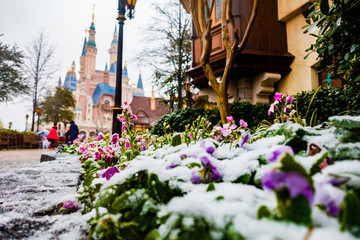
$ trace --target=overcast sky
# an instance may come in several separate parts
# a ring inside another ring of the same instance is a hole
[[[59,76],[64,82],[65,74],[74,60],[76,64],[76,71],[79,72],[79,58],[82,50],[85,34],[85,30],[90,27],[93,9],[93,3],[95,3],[95,20],[97,52],[97,56],[96,69],[103,70],[109,61],[108,49],[112,40],[117,14],[118,0],[113,0],[0,0],[0,34],[4,34],[0,38],[3,43],[10,44],[17,44],[21,49],[25,49],[35,37],[36,38],[42,30],[49,41],[56,46],[55,60],[59,62],[59,66],[51,82],[56,86]],[[151,95],[151,72],[144,67],[138,66],[137,63],[130,61],[143,44],[141,36],[142,28],[145,23],[149,21],[149,4],[150,0],[138,0],[135,9],[135,18],[125,21],[124,30],[124,49],[123,56],[128,64],[128,71],[130,82],[135,84],[138,78],[140,67],[146,95]],[[22,131],[25,129],[25,114],[31,114],[32,105],[30,101],[25,101],[19,98],[13,102],[0,104],[0,120],[7,128],[9,121],[13,122],[13,128]]]

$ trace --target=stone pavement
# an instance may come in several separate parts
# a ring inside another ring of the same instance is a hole
[[[86,222],[87,218],[81,214],[80,210],[73,212],[62,211],[61,206],[64,201],[72,201],[76,200],[76,193],[81,182],[79,177],[82,169],[76,155],[62,154],[56,154],[54,150],[51,154],[47,149],[43,150],[27,150],[0,152],[0,161],[9,172],[4,173],[0,173],[0,239],[28,239],[45,240],[49,239],[70,240],[88,240],[87,233],[88,226]],[[55,160],[40,163],[40,154],[47,151],[47,155],[55,158]],[[34,166],[29,159],[37,160]],[[23,166],[24,162],[31,166]],[[6,165],[9,164],[13,166],[13,168]]]
[[[6,173],[10,173],[17,169],[27,167],[29,167],[35,164],[40,163],[41,154],[48,152],[55,152],[58,150],[56,149],[15,149],[13,150],[0,150],[0,174]]]

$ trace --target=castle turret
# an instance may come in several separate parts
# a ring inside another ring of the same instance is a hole
[[[92,21],[91,25],[89,29],[89,35],[88,40],[86,44],[85,51],[85,73],[86,75],[90,74],[90,75],[95,73],[96,58],[97,52],[96,44],[95,39],[95,35],[96,33],[94,23],[94,12],[92,15]]]
[[[85,59],[86,53],[87,37],[87,31],[88,31],[86,28],[85,32],[85,36],[82,52],[80,58],[80,72],[79,70],[80,75],[80,79],[85,76]]]
[[[108,85],[109,83],[109,72],[107,62],[105,67],[104,74],[104,83]]]
[[[75,61],[73,61],[71,67],[70,71],[69,69],[68,71],[65,78],[63,88],[72,91],[76,91],[76,87],[77,83],[75,69]]]
[[[137,96],[145,96],[144,93],[145,93],[143,88],[143,84],[142,80],[141,71],[139,73],[138,83],[137,81],[137,86],[134,90],[134,95]]]
[[[111,46],[109,50],[110,58],[110,63],[117,62],[117,51],[118,41],[118,37],[117,28],[115,24],[115,29],[113,35],[113,39],[111,43]]]

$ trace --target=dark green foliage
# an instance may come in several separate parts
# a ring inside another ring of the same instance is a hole
[[[353,191],[349,191],[346,195],[340,208],[338,215],[338,220],[340,224],[340,227],[341,231],[349,230],[351,233],[360,238],[360,202],[359,198]]]
[[[259,219],[266,218],[270,218],[272,215],[271,211],[269,210],[267,206],[263,205],[261,206],[260,206],[257,212],[257,218]]]
[[[285,207],[284,216],[284,220],[288,220],[296,223],[301,224],[308,226],[310,226],[312,222],[311,217],[311,206],[310,206],[306,197],[302,195],[298,195],[298,196],[290,201]]]
[[[161,182],[156,174],[151,173],[150,175],[145,171],[139,171],[123,183],[110,186],[101,193],[101,197],[95,202],[94,207],[98,208],[101,207],[107,208],[109,215],[102,216],[98,215],[94,218],[90,220],[90,234],[94,234],[101,239],[146,239],[153,239],[157,234],[151,231],[158,226],[157,217],[158,206],[169,201],[172,197],[181,195],[182,193],[176,189],[170,188],[167,182]],[[119,217],[114,218],[115,215]]]
[[[160,135],[164,135],[164,129],[163,131],[164,123],[169,126],[174,131],[181,132],[185,130],[185,126],[192,123],[194,121],[200,116],[204,117],[211,122],[214,127],[217,124],[221,121],[219,110],[218,108],[214,108],[207,110],[200,108],[185,108],[164,116],[158,120],[157,124],[151,129],[152,133]],[[267,112],[270,106],[269,104],[259,104],[253,105],[249,102],[234,102],[230,104],[230,108],[236,124],[239,125],[240,118],[248,123],[250,128],[256,128],[259,123],[263,120],[272,121],[274,117],[268,117]]]
[[[12,99],[13,97],[24,94],[27,94],[29,90],[29,86],[27,84],[22,78],[21,71],[21,67],[23,60],[23,56],[22,52],[20,52],[16,46],[11,47],[7,45],[0,42],[0,102],[8,101]]]
[[[349,115],[360,115],[360,109],[358,106],[359,103],[355,102],[348,98],[346,90],[342,88],[334,89],[320,88],[315,96],[311,105],[309,111],[308,115],[306,119],[306,123],[310,123],[310,119],[313,113],[316,109],[316,114],[317,116],[315,124],[319,124],[323,122],[328,120],[329,117],[337,115],[344,115],[345,113],[349,113]],[[309,105],[312,97],[316,90],[311,91],[303,92],[296,95],[295,98],[296,99],[294,103],[297,104],[298,111],[301,116],[305,117]]]
[[[356,0],[320,0],[320,9],[316,8],[308,17],[305,22],[309,25],[305,26],[307,32],[315,26],[321,30],[316,34],[312,33],[310,34],[316,38],[314,42],[307,51],[317,53],[319,61],[319,71],[331,71],[331,79],[340,79],[343,84],[348,86],[344,90],[346,93],[346,98],[354,103],[359,104],[360,98],[359,89],[360,91],[360,14],[360,1]],[[315,2],[314,6],[318,5]]]
[[[295,154],[303,150],[306,150],[307,148],[307,143],[303,138],[306,133],[303,129],[299,129],[294,132],[292,131],[285,131],[285,140],[284,144],[289,146],[293,149]],[[310,135],[312,134],[308,134],[306,135]]]
[[[174,147],[180,145],[181,143],[181,136],[180,134],[176,134],[172,139],[171,145]]]

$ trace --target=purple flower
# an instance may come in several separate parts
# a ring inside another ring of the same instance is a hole
[[[286,99],[287,104],[288,103],[292,103],[294,99],[292,96],[287,96]]]
[[[145,151],[146,149],[146,145],[145,144],[141,146],[140,149],[141,151]]]
[[[166,167],[167,170],[175,168],[177,165],[173,164],[170,165]]]
[[[118,135],[117,133],[113,135],[111,141],[111,143],[115,145],[119,137],[119,133]]]
[[[270,162],[274,162],[276,161],[286,153],[286,152],[292,155],[294,155],[294,151],[293,150],[290,146],[282,145],[277,147],[276,146],[275,150],[274,150],[268,155],[267,160]]]
[[[226,116],[227,121],[229,122],[233,122],[234,121],[232,116],[228,116],[227,118]]]
[[[203,140],[200,145],[201,148],[205,149],[206,152],[210,154],[211,154],[216,150],[213,144],[205,140]]]
[[[115,174],[120,172],[120,170],[115,166],[116,167],[112,167],[105,169],[101,169],[97,171],[98,176],[99,178],[103,178],[105,177],[108,181],[114,174],[115,176]]]
[[[241,135],[240,144],[241,149],[245,143],[250,139],[251,135],[250,136],[249,132],[244,133],[246,134]]]
[[[274,99],[280,102],[281,101],[283,97],[283,93],[279,93],[277,92],[274,97]]]
[[[241,127],[246,128],[248,127],[248,124],[242,119],[241,118],[240,122],[239,122]]]
[[[315,186],[316,191],[315,192],[315,201],[314,199],[315,204],[325,205],[327,213],[335,217],[337,217],[340,206],[344,198],[345,194],[345,192],[339,188],[332,185],[329,181],[327,182],[322,181],[316,183]]]
[[[71,209],[74,208],[78,210],[80,208],[75,202],[71,201],[64,201],[63,204],[63,208],[67,208]]]
[[[309,183],[304,177],[299,174],[295,172],[283,172],[279,170],[276,170],[265,173],[262,178],[262,185],[266,188],[273,190],[281,190],[285,188],[288,190],[290,198],[294,198],[301,194],[305,196],[308,200],[309,204],[312,204],[314,196],[313,192]]]
[[[206,182],[219,180],[221,177],[221,175],[216,168],[210,161],[206,156],[201,156],[203,157],[200,157],[201,162],[204,168],[202,170],[198,171],[193,171],[192,174],[192,179],[193,183],[197,184],[201,182]]]

